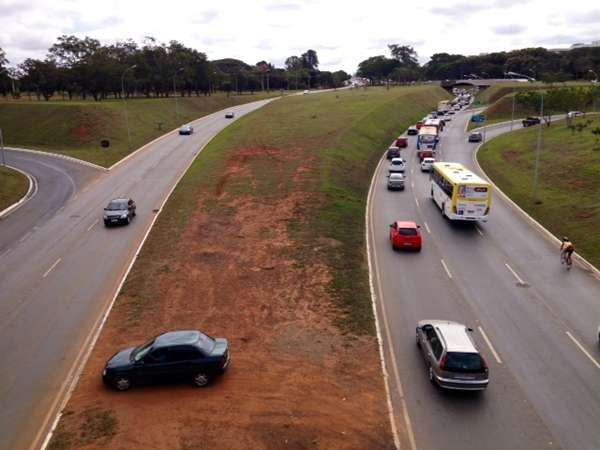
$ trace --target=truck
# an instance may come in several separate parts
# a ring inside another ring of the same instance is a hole
[[[439,140],[438,128],[434,126],[426,126],[424,125],[419,131],[417,138],[417,150],[429,148],[435,150],[436,147]]]

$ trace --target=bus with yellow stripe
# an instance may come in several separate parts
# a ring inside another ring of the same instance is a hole
[[[431,197],[441,210],[443,216],[451,220],[487,222],[489,216],[492,197],[492,185],[469,170],[461,164],[449,162],[437,162],[433,164],[430,177],[431,187]]]

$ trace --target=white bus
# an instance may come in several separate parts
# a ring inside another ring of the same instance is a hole
[[[489,215],[492,196],[492,185],[458,163],[446,162],[437,162],[433,164],[430,178],[431,184],[431,197],[440,208],[443,216],[452,220],[475,221],[487,222]]]

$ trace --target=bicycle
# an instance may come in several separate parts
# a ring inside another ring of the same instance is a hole
[[[572,261],[571,254],[565,250],[561,250],[561,264],[565,264],[566,266],[566,270],[570,270],[572,265]]]

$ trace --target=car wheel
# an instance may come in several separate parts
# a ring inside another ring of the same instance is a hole
[[[131,388],[131,381],[128,377],[124,376],[119,376],[121,377],[117,377],[114,381],[114,387],[119,391],[125,391]]]
[[[198,387],[202,387],[206,386],[210,382],[210,378],[208,374],[203,372],[199,372],[194,375],[193,380],[194,384]]]
[[[109,227],[109,222],[108,221],[104,221],[104,223],[105,227]]]

